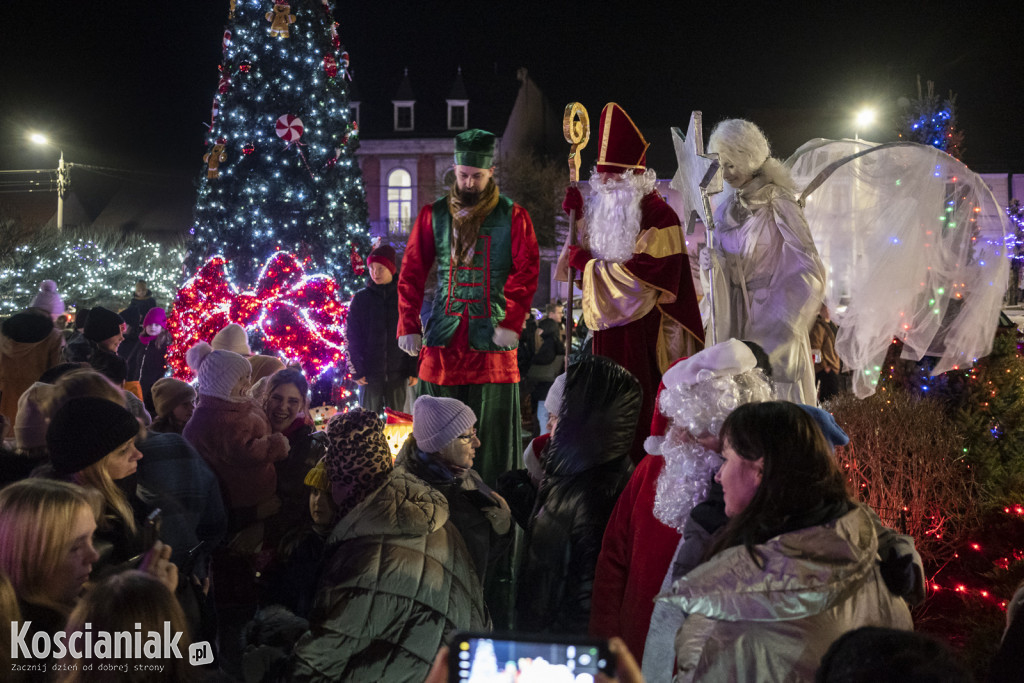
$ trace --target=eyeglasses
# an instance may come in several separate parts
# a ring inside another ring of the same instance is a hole
[[[477,432],[474,428],[469,434],[464,434],[460,435],[456,438],[466,443],[470,442],[477,437]]]

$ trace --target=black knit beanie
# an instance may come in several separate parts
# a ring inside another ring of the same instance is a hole
[[[86,338],[97,343],[117,335],[121,330],[121,324],[124,322],[120,315],[108,309],[98,306],[89,310],[89,315],[83,333]]]
[[[123,407],[109,400],[92,397],[79,397],[67,401],[51,419],[46,436],[51,462],[58,476],[65,476],[78,472],[95,463],[138,434],[140,427],[135,417]]]
[[[83,336],[84,334],[84,329],[88,321],[89,314],[92,309],[86,308],[81,308],[77,310],[75,318],[75,330],[83,330]]]

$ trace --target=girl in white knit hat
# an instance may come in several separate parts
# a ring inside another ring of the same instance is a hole
[[[187,351],[186,360],[197,375],[199,400],[193,415],[184,428],[183,435],[207,461],[221,482],[234,530],[277,512],[274,503],[277,481],[274,463],[287,457],[289,448],[286,436],[273,433],[267,415],[248,395],[251,367],[245,357],[231,351],[213,350],[209,344],[201,342]]]

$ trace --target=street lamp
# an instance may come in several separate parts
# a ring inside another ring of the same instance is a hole
[[[855,114],[855,122],[856,126],[855,131],[855,140],[859,140],[859,130],[870,127],[875,123],[877,116],[876,110],[871,107],[864,107]]]
[[[70,183],[69,174],[69,169],[72,164],[65,164],[63,157],[63,151],[58,147],[60,154],[57,171],[58,208],[57,215],[57,226],[58,230],[63,229],[63,204],[64,198]],[[37,132],[29,133],[29,140],[35,144],[43,146],[52,146],[57,147],[44,135]]]

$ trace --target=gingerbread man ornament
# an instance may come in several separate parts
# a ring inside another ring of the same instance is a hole
[[[214,144],[212,150],[203,156],[203,161],[208,164],[207,179],[214,179],[219,177],[219,164],[227,160],[227,156],[225,152],[226,143],[226,139],[220,139]]]
[[[273,12],[266,12],[266,20],[271,21],[270,36],[275,37],[286,38],[290,37],[289,25],[295,22],[296,16],[290,13],[290,4],[286,3],[274,3]]]

